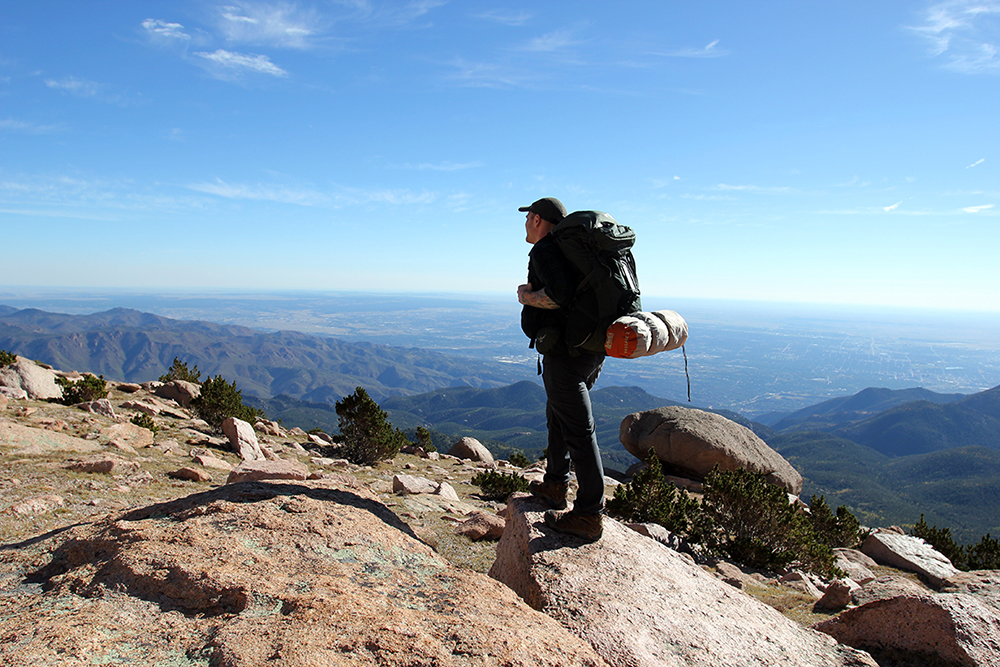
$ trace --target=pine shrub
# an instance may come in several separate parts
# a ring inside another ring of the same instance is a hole
[[[194,383],[200,383],[200,372],[196,364],[191,370],[186,363],[175,357],[171,366],[166,374],[160,376],[159,380],[166,383],[171,381],[178,380]]]
[[[5,367],[16,363],[16,355],[5,350],[0,350],[0,367]]]
[[[505,501],[510,494],[516,492],[524,492],[528,490],[528,481],[519,475],[503,473],[491,470],[486,470],[475,475],[471,480],[472,484],[480,487],[480,496],[488,500]]]
[[[853,548],[857,546],[860,540],[861,527],[855,516],[843,505],[839,506],[835,513],[831,511],[823,496],[811,496],[810,505],[809,521],[818,541],[835,548]]]
[[[607,511],[625,521],[640,523],[655,523],[684,538],[699,543],[708,529],[707,519],[698,500],[693,498],[683,489],[679,489],[672,483],[665,479],[660,461],[651,449],[646,461],[647,467],[636,474],[630,482],[616,487],[613,498],[607,502]]]
[[[526,455],[520,450],[516,450],[509,455],[508,459],[511,464],[521,468],[524,468],[530,465],[530,461]]]
[[[107,397],[108,391],[103,375],[98,377],[88,374],[76,381],[60,376],[55,377],[56,384],[62,388],[62,397],[59,402],[68,405],[74,405]]]
[[[967,570],[965,549],[954,540],[949,528],[938,528],[927,524],[922,513],[920,519],[913,527],[910,534],[926,541],[937,551],[949,559],[958,570]]]
[[[263,411],[243,404],[242,393],[237,387],[235,382],[229,383],[219,375],[205,381],[201,386],[200,396],[192,400],[192,405],[199,417],[218,429],[227,418],[234,417],[252,424],[258,419],[266,418]]]
[[[361,465],[371,465],[380,461],[393,458],[408,441],[401,430],[392,426],[387,415],[362,387],[357,387],[354,393],[337,402],[335,408],[339,419],[340,435],[335,437],[340,455],[353,463]]]
[[[159,427],[150,415],[143,413],[136,413],[130,420],[131,423],[151,431],[151,432],[155,434],[159,431]]]
[[[996,570],[1000,569],[1000,541],[993,539],[988,532],[977,544],[967,547],[966,552],[966,565],[969,571],[978,570]]]

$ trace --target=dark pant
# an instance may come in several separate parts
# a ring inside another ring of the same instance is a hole
[[[579,487],[573,510],[583,514],[601,513],[604,505],[604,477],[589,392],[597,379],[604,361],[604,355],[582,354],[578,356],[548,354],[543,356],[543,380],[547,396],[548,455],[545,479],[551,483],[564,483],[569,480],[571,459],[575,468]]]

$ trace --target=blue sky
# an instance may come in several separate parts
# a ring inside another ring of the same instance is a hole
[[[637,230],[639,274],[648,309],[670,307],[670,297],[849,303],[1000,311],[1000,180],[1000,55],[1000,1],[900,2],[590,2],[280,2],[6,1],[0,11],[0,285],[148,289],[298,289],[515,293],[526,266],[522,206],[541,196],[558,196],[570,209],[603,209]]]

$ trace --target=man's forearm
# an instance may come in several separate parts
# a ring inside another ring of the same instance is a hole
[[[560,306],[551,299],[547,294],[545,288],[535,291],[523,290],[519,290],[519,301],[524,305],[541,309],[558,309]]]

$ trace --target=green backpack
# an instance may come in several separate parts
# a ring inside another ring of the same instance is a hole
[[[631,228],[620,224],[607,213],[596,211],[578,211],[568,215],[550,232],[564,256],[585,276],[578,285],[566,313],[567,319],[565,341],[570,348],[596,352],[604,352],[607,328],[619,317],[642,310],[635,264],[631,249],[635,242],[635,233]]]

